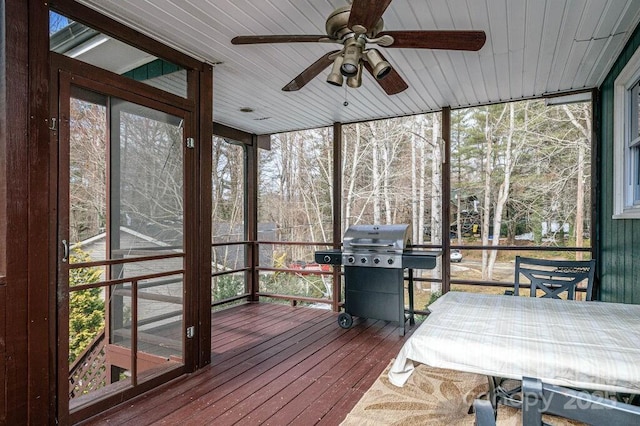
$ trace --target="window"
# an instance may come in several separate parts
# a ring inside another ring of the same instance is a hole
[[[614,92],[614,206],[613,219],[640,218],[640,49],[632,57],[615,81]]]
[[[51,10],[49,16],[50,50],[55,52],[144,83],[184,98],[187,98],[187,72],[178,66],[158,58],[132,46],[115,39],[81,23],[72,20]]]

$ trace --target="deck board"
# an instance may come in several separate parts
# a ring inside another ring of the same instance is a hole
[[[212,313],[212,363],[195,373],[178,379],[88,420],[84,424],[136,425],[209,424],[224,425],[239,424],[321,424],[332,425],[339,424],[397,353],[405,340],[396,324],[377,320],[356,320],[352,329],[344,330],[337,325],[337,313],[324,310],[275,304],[261,303],[238,306]]]

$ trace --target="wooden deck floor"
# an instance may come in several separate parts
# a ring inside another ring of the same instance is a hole
[[[264,303],[238,306],[212,314],[212,364],[191,375],[178,379],[89,420],[84,424],[136,425],[165,424],[203,425],[260,424],[337,425],[342,421],[397,353],[406,339],[401,335],[396,323],[372,320],[356,321],[350,330],[342,330],[337,323],[337,314],[330,311]]]

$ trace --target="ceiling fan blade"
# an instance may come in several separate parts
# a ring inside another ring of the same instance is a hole
[[[477,51],[485,44],[486,39],[486,35],[484,31],[459,31],[455,30],[437,31],[425,31],[418,30],[414,31],[385,31],[378,34],[377,38],[387,34],[394,38],[394,43],[385,47],[392,48],[415,48],[438,49],[456,50]]]
[[[297,91],[307,84],[321,72],[333,63],[333,59],[331,56],[341,51],[338,50],[327,53],[307,68],[290,82],[281,89],[284,91]]]
[[[380,79],[375,78],[372,67],[368,62],[364,62],[365,67],[371,74],[378,83],[388,95],[392,95],[397,94],[407,89],[408,87],[407,83],[392,66],[391,70],[384,78]]]
[[[261,35],[257,36],[236,36],[230,42],[235,45],[248,44],[280,43],[314,42],[332,42],[336,41],[325,35]]]
[[[357,33],[365,33],[372,29],[380,19],[383,14],[391,2],[391,0],[353,0],[349,17],[348,27]],[[364,27],[365,31],[359,31],[353,26],[359,26]]]

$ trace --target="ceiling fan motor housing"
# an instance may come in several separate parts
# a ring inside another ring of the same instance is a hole
[[[326,35],[265,35],[237,36],[230,40],[232,44],[295,43],[308,42],[337,43],[342,45],[341,49],[326,53],[281,89],[285,91],[298,91],[326,68],[331,67],[331,72],[327,78],[328,83],[341,87],[346,77],[348,87],[359,87],[362,80],[363,68],[373,75],[380,87],[389,95],[396,95],[409,87],[402,77],[391,65],[380,51],[372,47],[367,49],[367,44],[388,48],[435,49],[474,51],[480,50],[486,41],[485,31],[445,30],[403,30],[383,31],[384,24],[382,15],[393,0],[351,0],[351,6],[346,6],[335,9],[326,21]]]
[[[346,6],[337,9],[329,16],[326,22],[326,31],[328,36],[340,40],[347,35],[354,32],[348,25],[351,8],[351,6]],[[368,38],[374,38],[383,28],[384,23],[382,19],[379,19],[375,26],[367,31],[365,34]]]

